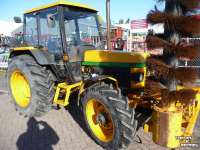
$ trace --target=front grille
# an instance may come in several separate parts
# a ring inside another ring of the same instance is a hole
[[[127,88],[131,88],[131,84],[130,75],[131,68],[114,67],[113,67],[102,67],[103,71],[103,75],[109,75],[113,77],[118,80],[119,87]]]

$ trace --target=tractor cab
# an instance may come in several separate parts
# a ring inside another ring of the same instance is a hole
[[[63,81],[69,78],[73,83],[81,81],[82,71],[82,66],[81,62],[83,61],[85,51],[90,50],[100,50],[104,49],[97,14],[97,10],[93,8],[83,5],[78,5],[74,3],[62,1],[48,5],[28,11],[24,15],[24,29],[23,33],[24,43],[24,47],[31,47],[38,48],[42,50],[46,49],[45,53],[50,56],[48,60],[50,64],[56,73],[59,80]],[[95,35],[99,37],[98,40],[92,41],[91,37]],[[38,51],[33,53],[39,53]]]
[[[62,1],[27,11],[24,15],[23,42],[23,47],[16,47],[11,55],[19,53],[19,50],[24,50],[24,53],[28,53],[36,59],[38,64],[43,65],[48,65],[56,76],[56,81],[61,82],[67,82],[72,84],[87,80],[95,75],[107,75],[112,76],[118,80],[120,87],[132,88],[139,87],[144,86],[144,82],[134,84],[130,84],[130,78],[127,78],[125,83],[123,76],[117,74],[119,67],[128,70],[126,74],[130,75],[130,68],[137,66],[145,67],[145,60],[148,54],[131,53],[127,52],[105,50],[103,40],[102,33],[100,29],[100,25],[98,19],[97,10],[88,6],[70,2]],[[119,43],[119,50],[123,50],[123,41]],[[81,73],[87,71],[87,77]],[[108,68],[114,71],[106,71]],[[19,17],[14,20],[20,21]],[[145,74],[143,70],[141,74]],[[93,70],[90,70],[92,65]],[[125,65],[125,68],[121,67]]]

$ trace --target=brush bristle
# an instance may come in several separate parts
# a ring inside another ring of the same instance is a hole
[[[148,69],[151,71],[154,71],[154,75],[156,79],[161,80],[159,79],[170,80],[178,80],[183,84],[193,82],[195,82],[198,77],[198,73],[197,69],[193,68],[172,68],[170,67],[165,63],[154,58],[148,57],[146,61]]]
[[[169,30],[176,31],[178,30],[181,35],[181,36],[185,36],[194,37],[200,34],[200,20],[196,18],[193,16],[172,16],[174,15],[166,12],[164,13],[160,11],[151,11],[147,16],[148,23],[154,24],[163,23],[167,26]]]
[[[174,2],[178,2],[182,9],[183,14],[185,14],[189,12],[191,12],[196,13],[200,6],[199,7],[200,1],[200,0],[174,0]],[[171,0],[159,0],[156,2],[161,3],[167,1],[173,1]]]
[[[157,81],[153,78],[151,77],[147,77],[146,79],[145,86],[147,93],[151,96],[155,98],[157,98],[161,96],[161,91],[166,88],[164,87]]]
[[[181,44],[177,45],[171,44],[168,42],[167,42],[156,36],[150,35],[148,35],[146,40],[147,44],[147,48],[151,50],[152,49],[162,48],[164,49],[166,53],[173,53],[177,55],[178,56],[191,59],[197,59],[199,54],[199,46],[197,45],[193,45],[185,46],[184,44],[180,45]]]

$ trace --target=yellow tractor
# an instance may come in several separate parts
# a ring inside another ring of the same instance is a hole
[[[150,76],[150,72],[146,69],[146,59],[150,54],[145,54],[105,50],[101,31],[96,9],[85,5],[65,1],[61,1],[30,10],[25,12],[23,21],[24,25],[23,38],[23,47],[15,47],[10,54],[11,59],[7,71],[7,83],[12,102],[17,110],[26,117],[30,118],[43,116],[50,111],[52,107],[52,103],[65,106],[69,104],[69,96],[73,93],[78,93],[77,105],[81,107],[87,127],[95,141],[104,148],[111,149],[120,149],[127,148],[136,136],[137,122],[134,117],[135,112],[134,109],[139,105],[145,108],[152,107],[159,103],[159,100],[154,100],[145,93],[145,80],[146,76]],[[144,125],[146,132],[150,131],[158,133],[152,130],[153,118],[148,123]],[[199,108],[199,102],[192,106],[192,110],[196,112]],[[88,36],[84,41],[80,35],[81,32],[86,32]],[[20,17],[15,17],[15,22],[21,22]],[[56,35],[56,38],[49,38],[45,35]],[[91,37],[95,37],[95,41],[91,41]],[[158,130],[159,126],[154,127]],[[192,122],[196,121],[194,117]]]

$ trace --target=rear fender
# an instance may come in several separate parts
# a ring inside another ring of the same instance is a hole
[[[18,55],[25,54],[32,55],[30,56],[34,57],[38,64],[43,65],[51,65],[49,64],[54,62],[50,55],[47,51],[41,50],[22,50],[18,51],[12,50],[14,51],[11,51],[9,58],[11,58]]]
[[[50,71],[51,69],[51,72],[55,75],[52,77],[54,81],[59,81],[59,79],[58,75],[55,70],[50,64],[55,62],[54,61],[53,59],[48,52],[48,51],[43,50],[39,50],[35,49],[37,50],[12,50],[10,53],[9,59],[10,58],[20,55],[29,55],[33,57],[39,65],[43,66],[47,66]]]

